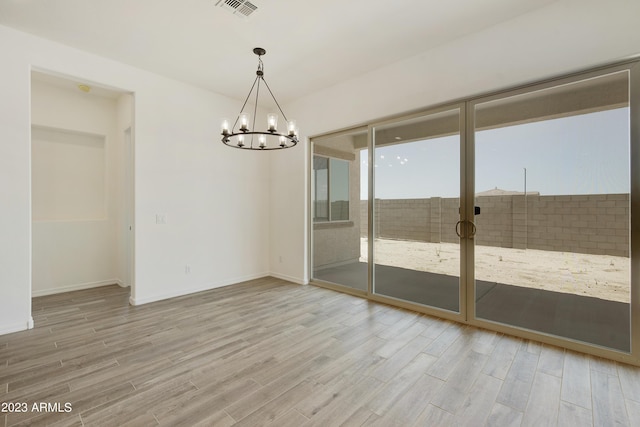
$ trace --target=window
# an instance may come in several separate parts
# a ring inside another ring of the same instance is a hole
[[[313,187],[314,198],[313,207],[313,216],[314,222],[340,221],[345,221],[349,220],[349,161],[319,156],[314,155],[313,162],[313,176],[314,180]]]

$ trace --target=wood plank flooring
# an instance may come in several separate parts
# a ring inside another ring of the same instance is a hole
[[[27,403],[28,412],[0,413],[0,427],[19,425],[96,426],[326,426],[579,426],[640,425],[640,368],[629,366],[419,314],[313,286],[300,286],[272,278],[264,278],[197,294],[136,307],[128,306],[128,290],[112,286],[33,299],[34,330],[0,336],[0,403]],[[33,403],[71,404],[71,411],[33,411]]]

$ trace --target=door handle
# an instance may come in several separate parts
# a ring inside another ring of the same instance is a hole
[[[472,221],[468,221],[471,227],[471,232],[469,236],[469,239],[473,239],[475,237],[477,229],[475,223]]]
[[[464,229],[466,232],[468,224],[470,231],[468,238],[473,239],[476,234],[477,229],[475,223],[472,221],[461,220],[456,223],[455,230],[456,233],[459,238],[466,238],[467,236],[462,235],[461,232],[463,229],[462,224],[466,225],[465,226]]]

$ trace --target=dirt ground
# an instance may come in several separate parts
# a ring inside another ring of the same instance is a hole
[[[484,246],[475,246],[475,278],[480,280],[594,297],[628,303],[630,299],[630,259],[625,257],[596,255],[528,249],[524,250]],[[460,254],[458,245],[450,243],[432,243],[377,239],[375,256],[376,262],[380,264],[436,273],[459,276],[460,268]],[[367,239],[363,238],[361,244],[362,261],[367,261]]]

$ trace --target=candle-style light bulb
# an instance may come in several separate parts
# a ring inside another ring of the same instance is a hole
[[[267,115],[268,129],[269,132],[275,132],[277,129],[277,122],[278,118],[277,114],[273,113],[271,113]]]
[[[289,136],[293,136],[296,135],[297,131],[296,128],[296,124],[295,120],[290,120],[288,123],[288,132]]]
[[[242,112],[239,117],[240,125],[240,130],[243,131],[248,131],[249,115],[250,114]]]
[[[227,119],[223,119],[221,127],[222,135],[226,135],[225,136],[229,134],[229,123]]]
[[[263,149],[266,147],[266,136],[264,135],[260,135],[259,138],[259,147]]]
[[[284,136],[280,136],[280,147],[283,147],[283,149],[286,145],[286,137]]]
[[[243,147],[244,145],[244,135],[239,135],[238,137],[238,141],[237,146],[239,147]]]

